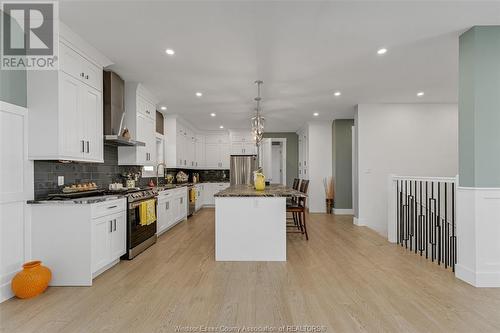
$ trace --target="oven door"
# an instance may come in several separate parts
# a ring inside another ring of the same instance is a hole
[[[154,236],[156,236],[157,225],[157,221],[154,222],[148,225],[144,225],[144,226],[140,224],[140,217],[139,208],[142,202],[151,199],[149,199],[128,203],[128,248],[129,250],[134,248],[145,241]],[[158,199],[154,198],[155,202],[155,214],[157,218],[157,200]]]

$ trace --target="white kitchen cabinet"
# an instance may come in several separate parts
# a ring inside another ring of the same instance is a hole
[[[145,146],[122,147],[118,147],[118,165],[138,165],[155,166],[157,163],[156,150],[156,138],[155,134],[156,130],[156,98],[139,83],[133,82],[125,82],[125,126],[129,129],[132,139],[145,143]]]
[[[31,240],[32,256],[44,262],[52,271],[51,286],[87,286],[92,285],[92,279],[119,262],[120,257],[126,253],[126,199],[121,197],[116,199],[94,204],[59,202],[40,203],[31,205],[32,221]]]
[[[60,43],[60,67],[58,71],[28,71],[27,76],[28,108],[30,109],[29,158],[35,160],[66,160],[92,162],[103,162],[103,128],[102,73],[103,65],[98,65],[92,60],[83,55],[75,45],[65,41]]]
[[[205,192],[205,184],[201,183],[202,184],[196,184],[195,186],[196,194],[195,211],[197,211],[203,207],[205,203],[204,204]]]
[[[214,195],[220,191],[224,190],[225,189],[230,186],[230,183],[226,183],[225,182],[221,183],[204,183],[205,196],[204,201],[204,205],[210,206],[214,206],[215,204],[215,199]]]
[[[251,143],[231,143],[231,155],[256,155],[257,153],[257,149],[255,144]]]
[[[187,186],[178,188],[162,191],[158,195],[157,212],[157,235],[160,235],[181,221],[185,220],[187,217]]]
[[[207,168],[224,169],[228,169],[229,167],[231,151],[230,150],[230,145],[225,143],[205,143],[205,165]]]
[[[308,155],[308,129],[302,129],[297,132],[298,136],[299,154],[299,162],[298,166],[299,168],[298,172],[299,174],[299,178],[304,179],[309,179],[308,168],[309,168]]]
[[[202,135],[196,135],[195,138],[195,166],[196,168],[200,168],[205,166],[205,137]]]

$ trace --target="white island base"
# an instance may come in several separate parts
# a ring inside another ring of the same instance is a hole
[[[286,197],[215,197],[215,257],[216,261],[286,261]]]

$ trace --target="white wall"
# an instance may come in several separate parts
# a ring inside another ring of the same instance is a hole
[[[356,220],[357,225],[365,225],[385,236],[387,235],[388,177],[392,174],[407,176],[444,176],[453,177],[457,175],[458,169],[458,108],[456,104],[360,104],[357,108],[356,120],[357,134],[358,202]]]
[[[309,177],[310,182],[308,191],[309,197],[309,211],[315,213],[322,213],[326,212],[325,195],[323,180],[324,178],[332,176],[332,121],[319,121],[317,122],[310,122],[308,125],[308,147]]]

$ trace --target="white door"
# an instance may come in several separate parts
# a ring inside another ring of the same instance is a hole
[[[111,260],[115,260],[119,258],[126,253],[126,234],[127,230],[126,217],[125,213],[115,214],[117,215],[112,216],[112,226],[113,230],[111,234]]]
[[[146,146],[141,146],[136,147],[136,152],[137,156],[136,159],[138,164],[143,165],[147,165],[148,161],[147,157],[149,156],[147,151],[148,141],[150,140],[150,136],[148,135],[149,123],[150,122],[145,115],[139,113],[137,116],[137,127],[136,140],[146,143]]]
[[[271,180],[270,180],[272,184],[282,184],[282,149],[281,145],[273,145],[272,148],[272,171]]]
[[[106,265],[110,262],[111,244],[111,234],[113,230],[113,224],[112,220],[109,216],[105,216],[100,218],[92,220],[92,235],[91,233],[92,241],[92,261],[91,259],[92,272],[94,273]]]
[[[151,165],[155,166],[157,158],[156,157],[156,151],[157,151],[156,147],[155,124],[155,120],[151,118],[146,118],[145,120],[147,140],[146,143],[146,152],[149,154],[145,157],[147,157],[147,161],[146,165]]]
[[[220,164],[219,155],[219,145],[217,144],[206,144],[205,147],[205,155],[206,167],[209,168],[218,168]]]
[[[266,181],[270,181],[272,177],[272,143],[271,139],[267,138],[268,139],[263,139],[260,146],[261,150],[260,159],[260,164],[263,170],[263,172],[266,178]]]
[[[83,139],[85,142],[84,153],[83,155],[84,159],[95,161],[103,160],[102,111],[102,96],[100,92],[89,86],[82,84],[81,87],[81,110],[80,115],[82,119],[82,127],[84,131]]]
[[[157,234],[164,230],[166,228],[167,222],[167,218],[165,206],[166,200],[158,200],[157,203]]]
[[[0,302],[12,296],[10,289],[10,281],[21,268],[23,263],[31,258],[29,231],[29,218],[26,214],[28,211],[26,201],[33,198],[33,163],[28,160],[28,132],[28,111],[24,108],[5,103],[0,101],[0,222],[0,251],[1,255],[0,266]]]
[[[65,73],[60,73],[60,108],[62,111],[60,114],[60,123],[59,128],[61,132],[61,152],[64,157],[74,157],[78,159],[82,159],[85,149],[84,130],[82,124],[83,117],[80,114],[81,96],[80,87],[81,83],[75,78]]]
[[[230,145],[228,144],[220,144],[220,168],[229,169],[230,167]]]

